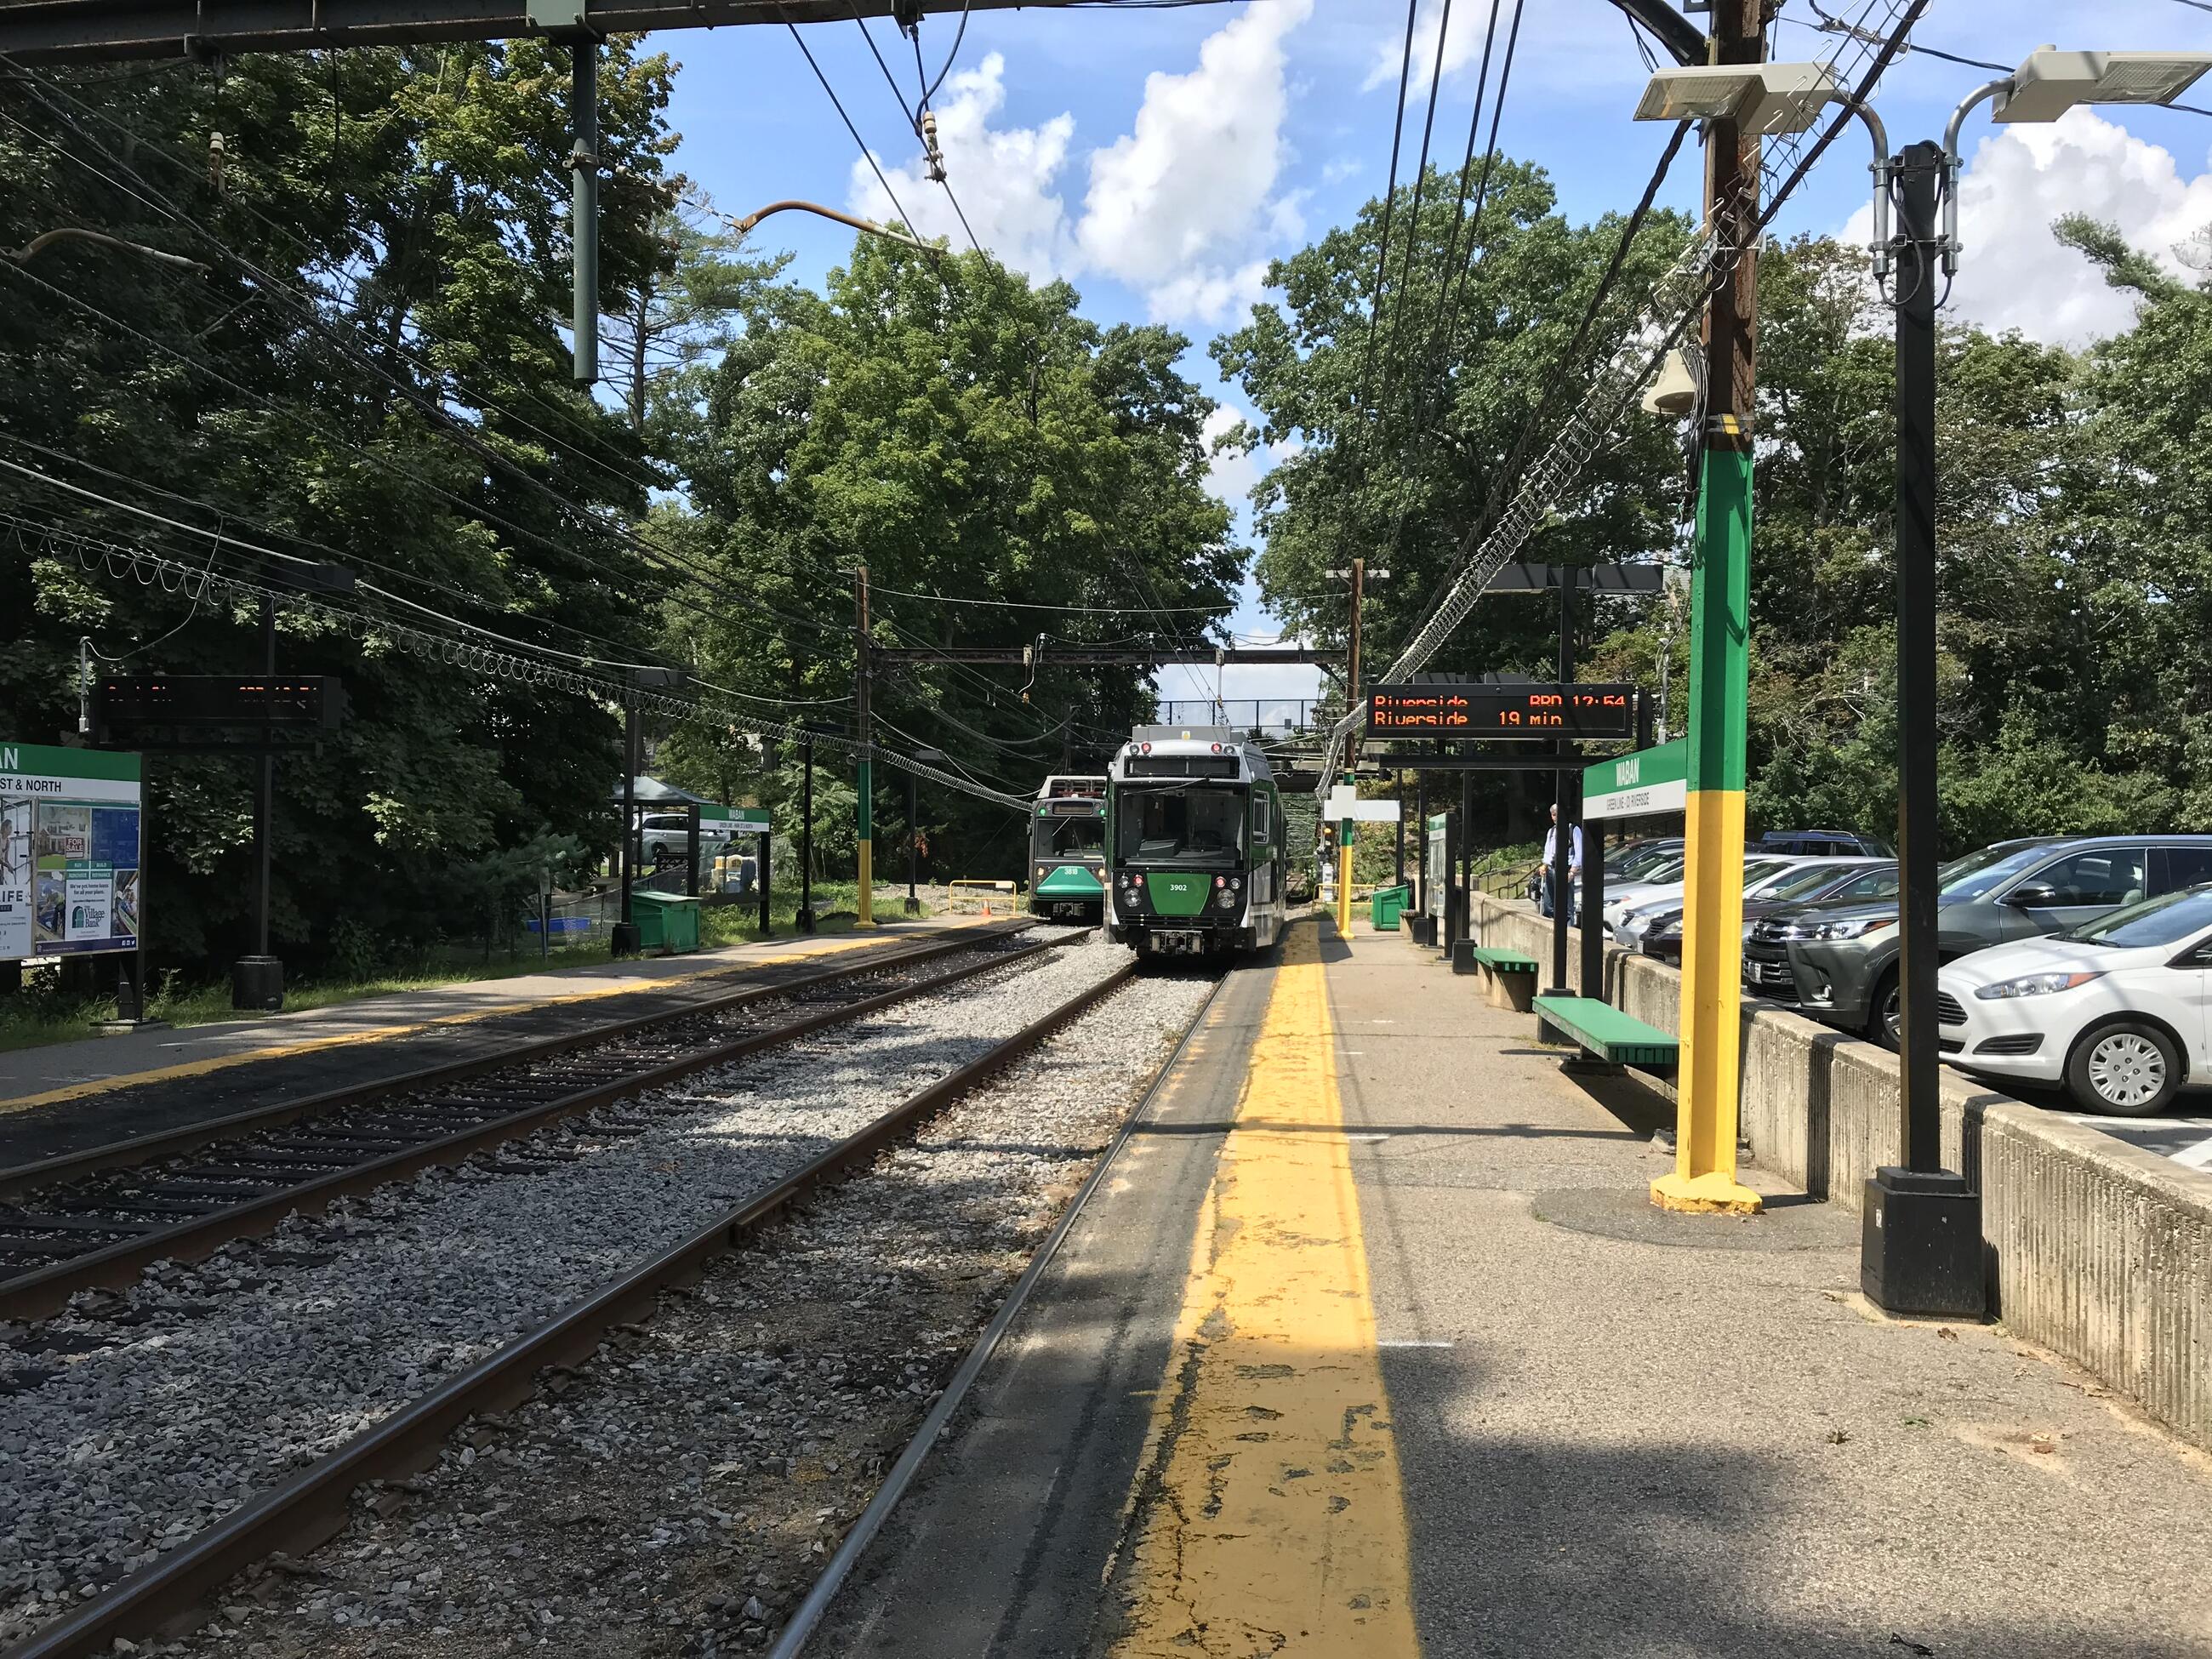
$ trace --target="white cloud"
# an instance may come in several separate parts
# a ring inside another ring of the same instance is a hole
[[[1407,76],[1407,100],[1409,104],[1425,99],[1427,87],[1437,69],[1439,24],[1443,9],[1440,0],[1423,0],[1413,22],[1411,67]],[[1483,8],[1474,3],[1456,6],[1448,36],[1442,40],[1443,74],[1454,75],[1468,66],[1479,55],[1486,31]],[[1406,33],[1394,28],[1376,47],[1374,60],[1362,89],[1370,90],[1382,85],[1395,86],[1405,62]]]
[[[1091,155],[1089,186],[1079,216],[1072,216],[1058,186],[1076,131],[1066,112],[1030,128],[994,129],[990,119],[1005,106],[1005,59],[997,52],[948,82],[950,97],[938,106],[939,135],[949,175],[977,239],[996,257],[1038,280],[1100,272],[1142,292],[1152,320],[1224,325],[1239,318],[1262,294],[1268,251],[1294,246],[1305,237],[1304,191],[1276,190],[1290,152],[1284,134],[1289,103],[1283,38],[1310,15],[1313,0],[1271,0],[1252,5],[1201,43],[1198,66],[1185,75],[1152,73],[1130,131]],[[918,157],[884,171],[918,230],[964,246],[967,240],[951,203]],[[880,221],[899,214],[866,160],[851,169],[848,198],[852,211]]]
[[[1071,273],[1077,263],[1063,200],[1054,189],[1074,133],[1073,116],[1064,112],[1033,128],[992,129],[988,119],[1005,104],[1004,58],[994,51],[975,70],[957,73],[946,82],[951,97],[935,104],[939,142],[949,179],[978,240],[1005,263],[1041,281]],[[925,236],[945,236],[955,248],[967,246],[966,235],[947,191],[929,178],[920,156],[904,166],[884,167],[896,197]],[[900,216],[866,160],[853,164],[848,196],[854,212],[886,222]]]
[[[1279,234],[1286,222],[1302,227],[1295,201],[1279,201],[1274,191],[1288,154],[1283,130],[1288,107],[1283,38],[1311,14],[1311,0],[1271,0],[1249,8],[1201,44],[1199,67],[1186,75],[1152,73],[1131,132],[1091,155],[1091,181],[1077,237],[1088,264],[1147,292],[1154,318],[1194,317],[1218,322],[1258,286],[1255,240],[1264,231]]]
[[[2084,109],[2076,109],[2053,125],[2018,125],[1982,142],[1968,160],[1960,195],[1960,263],[1951,301],[1956,315],[1996,331],[2013,327],[2038,340],[2075,343],[2124,331],[2133,322],[2134,297],[2106,284],[2101,271],[2077,252],[2057,243],[2051,227],[2062,215],[2079,211],[2117,226],[2130,242],[2178,276],[2194,280],[2172,249],[2212,224],[2212,170],[2184,180],[2172,155]],[[1862,208],[1845,227],[1844,240],[1863,245],[1870,234],[1871,209]]]

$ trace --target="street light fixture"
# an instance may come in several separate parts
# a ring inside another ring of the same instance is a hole
[[[2162,105],[2170,103],[2212,67],[2212,52],[2075,52],[2045,46],[2030,53],[2011,76],[1983,90],[1995,99],[1990,118],[2001,124],[2052,121],[2079,104],[2127,104]],[[1980,100],[1978,93],[1962,110]]]
[[[1635,113],[1638,121],[1734,120],[1744,137],[1772,137],[1803,133],[1816,122],[1824,106],[1841,96],[1828,67],[1808,62],[1743,65],[1696,65],[1663,68],[1652,74]]]

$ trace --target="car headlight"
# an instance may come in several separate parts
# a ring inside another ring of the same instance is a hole
[[[1831,921],[1796,922],[1777,928],[1771,936],[1777,938],[1822,942],[1856,939],[1896,925],[1896,918],[1891,915],[1869,918],[1839,919]]]
[[[2069,990],[2104,976],[2104,970],[2056,971],[2028,975],[1978,988],[1973,994],[1978,1000],[1993,1000],[2051,994]]]

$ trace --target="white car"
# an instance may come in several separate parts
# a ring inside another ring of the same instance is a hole
[[[2142,1117],[2165,1109],[2184,1081],[2204,1081],[2212,1067],[2212,884],[2170,893],[2121,908],[2069,933],[1994,945],[1956,959],[1939,970],[1937,1006],[1942,1049],[1955,1066],[1993,1079],[2066,1086],[2083,1109],[2112,1115]]]
[[[1663,884],[1644,884],[1627,890],[1618,902],[1609,896],[1604,913],[1614,942],[1624,949],[1637,950],[1643,933],[1654,917],[1680,907],[1687,883],[1679,878]],[[1747,899],[1806,863],[1829,861],[1796,857],[1780,858],[1747,854],[1742,890]]]

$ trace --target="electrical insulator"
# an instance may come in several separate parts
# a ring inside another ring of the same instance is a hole
[[[921,118],[921,133],[925,150],[929,176],[933,182],[943,183],[947,179],[943,154],[939,143],[936,118],[933,111],[925,110]]]
[[[223,191],[226,154],[224,136],[220,131],[210,132],[209,145],[209,175],[211,186],[219,193]]]

